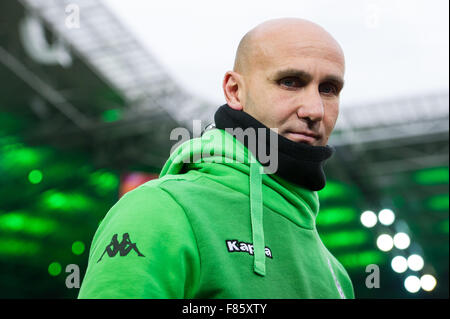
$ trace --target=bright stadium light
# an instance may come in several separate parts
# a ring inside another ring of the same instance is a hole
[[[29,173],[28,178],[31,184],[37,184],[41,182],[43,176],[41,171],[36,169],[34,169]]]
[[[437,283],[436,279],[432,275],[426,274],[427,275],[423,275],[420,279],[422,289],[426,291],[432,291],[435,287]]]
[[[408,266],[411,270],[415,271],[419,271],[423,268],[424,264],[424,260],[423,259],[420,255],[414,254],[410,256],[409,256],[407,260]]]
[[[416,276],[411,275],[406,278],[404,282],[404,285],[407,291],[411,293],[415,293],[419,291],[421,287],[421,283],[420,279]]]
[[[392,210],[388,209],[384,209],[380,211],[378,215],[378,218],[381,224],[388,226],[392,224],[394,222],[395,218],[395,216]]]
[[[400,232],[396,234],[393,239],[394,241],[394,246],[399,249],[404,249],[408,248],[410,244],[410,240],[409,236],[406,233]]]
[[[375,213],[371,211],[366,211],[362,213],[360,218],[361,222],[365,227],[370,228],[371,228],[376,225],[377,221],[377,217]]]
[[[395,272],[400,273],[402,273],[406,271],[408,267],[407,261],[405,257],[401,256],[397,256],[392,259],[391,266]]]
[[[393,240],[391,236],[387,234],[382,234],[377,238],[377,242],[376,242],[379,249],[386,252],[391,250],[393,247]]]

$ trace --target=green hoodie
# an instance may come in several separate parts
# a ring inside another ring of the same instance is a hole
[[[324,246],[316,230],[315,220],[319,210],[318,193],[302,188],[275,175],[260,174],[262,167],[244,145],[224,130],[214,129],[206,132],[201,138],[192,139],[182,144],[173,152],[161,171],[159,179],[150,181],[124,195],[110,210],[100,225],[94,237],[90,252],[88,266],[78,298],[243,298],[248,299],[271,298],[354,298],[352,283],[345,269]]]

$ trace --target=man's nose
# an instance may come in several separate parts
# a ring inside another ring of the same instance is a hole
[[[313,122],[317,122],[322,120],[324,116],[324,107],[322,98],[318,89],[311,87],[306,90],[304,90],[301,99],[300,105],[297,112],[299,118],[307,119],[309,121]]]

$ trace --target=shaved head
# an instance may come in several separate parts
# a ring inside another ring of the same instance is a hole
[[[333,49],[338,59],[340,54],[344,64],[343,52],[340,46],[334,38],[324,29],[320,26],[308,20],[297,18],[281,18],[266,21],[258,25],[245,34],[240,42],[236,53],[233,70],[243,75],[247,74],[251,71],[255,64],[260,63],[263,58],[271,54],[275,54],[276,47],[279,42],[294,41],[303,41],[319,40]]]

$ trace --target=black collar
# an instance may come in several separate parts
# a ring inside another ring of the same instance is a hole
[[[326,179],[322,166],[325,161],[333,155],[335,149],[330,146],[312,146],[308,144],[294,142],[276,133],[254,118],[246,112],[234,110],[226,104],[219,107],[214,116],[215,126],[219,129],[225,130],[227,128],[233,129],[240,128],[244,130],[248,128],[255,128],[256,140],[259,141],[258,134],[258,128],[265,128],[266,136],[265,140],[266,144],[265,149],[271,152],[278,151],[278,169],[273,173],[293,183],[305,188],[315,191],[321,190],[325,187]],[[248,148],[263,166],[268,166],[259,159],[257,148],[258,143],[256,143],[256,149],[252,145],[248,146],[248,138],[243,140],[239,135],[234,136]],[[278,148],[276,149],[270,143],[270,134],[274,134],[278,140]]]

